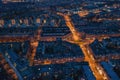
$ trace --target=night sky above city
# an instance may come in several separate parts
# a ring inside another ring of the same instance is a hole
[[[0,80],[120,80],[120,0],[0,0]]]

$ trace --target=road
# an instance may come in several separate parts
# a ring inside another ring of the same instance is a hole
[[[96,80],[109,80],[109,78],[105,71],[103,69],[99,64],[100,63],[97,63],[93,55],[91,48],[88,46],[89,44],[88,45],[84,45],[85,42],[83,42],[83,44],[79,44],[79,43],[78,44],[82,50],[84,54],[85,58],[85,62],[86,60],[88,62],[91,69],[93,73],[96,78]],[[76,39],[78,43],[79,42],[82,43],[81,40],[80,36],[75,34],[78,34],[71,20],[69,15],[59,14],[62,16],[63,16],[66,22],[67,27],[68,27],[73,35],[74,42],[76,42]],[[75,35],[75,38],[74,36]]]
[[[79,41],[81,37],[80,38],[80,33],[74,28],[74,24],[72,22],[70,17],[68,17],[70,16],[62,13],[56,13],[59,15],[64,17],[67,27],[69,28],[73,36],[73,38],[75,41]],[[79,36],[79,37],[78,38],[78,36]]]
[[[0,55],[1,60],[3,57],[3,60],[0,61],[0,65],[1,63],[4,67],[4,68],[8,73],[9,74],[10,74],[9,71],[11,69],[14,71],[11,75],[11,76],[16,75],[13,77],[15,80],[20,79],[18,80],[23,80],[21,76],[17,70],[9,59],[10,58],[4,57],[3,56],[1,52]],[[5,62],[7,65],[5,67]]]
[[[103,69],[99,64],[99,62],[98,64],[93,55],[93,53],[91,49],[88,45],[81,45],[80,43],[80,48],[81,48],[85,56],[85,61],[87,61],[88,62],[90,67],[93,72],[93,73],[95,76],[97,80],[109,80],[109,79],[106,73]],[[79,44],[78,43],[78,45],[79,45]]]
[[[34,65],[45,65],[48,64],[46,65],[51,64],[62,64],[68,62],[80,62],[84,61],[84,57],[68,57],[66,58],[62,58],[60,59],[56,58],[50,59],[38,60],[34,60]]]
[[[93,42],[95,38],[96,39],[101,40],[105,38],[108,38],[112,36],[120,36],[120,34],[106,35],[89,35],[87,34],[85,39],[83,39],[81,38],[82,34],[83,33],[78,32],[75,28],[73,23],[72,22],[70,17],[68,16],[70,15],[60,14],[59,12],[59,15],[63,16],[66,22],[67,27],[70,29],[71,33],[66,36],[63,36],[61,37],[63,41],[66,41],[79,45],[83,52],[85,56],[85,62],[86,60],[89,64],[92,71],[96,78],[96,80],[109,80],[109,78],[105,71],[103,69],[97,61],[98,60],[94,57],[93,53],[94,54],[90,47],[89,48],[89,44]],[[36,49],[38,45],[38,41],[55,41],[56,39],[56,37],[40,37],[40,34],[37,34],[36,37],[31,37],[33,38],[33,42],[31,42],[32,45],[31,46],[29,50],[28,49],[28,54],[30,54],[29,57],[30,62],[33,63],[33,60],[35,64],[35,65],[44,64],[42,65],[49,64],[56,64],[74,61],[76,62],[80,62],[81,60],[80,56],[79,58],[65,58],[59,59],[43,60],[44,61],[38,60],[34,60],[35,53],[36,53]],[[30,36],[26,36],[28,35],[24,36],[0,36],[0,42],[21,42],[25,41],[30,40]],[[8,59],[7,59],[9,63],[13,68],[14,70],[18,75],[21,80],[20,76],[14,67],[9,61]],[[37,37],[37,41],[36,39]],[[30,51],[31,50],[33,51]]]
[[[19,80],[23,80],[23,79],[18,70],[14,67],[13,63],[8,59],[10,58],[5,57],[5,59],[9,64],[15,72],[18,77]]]

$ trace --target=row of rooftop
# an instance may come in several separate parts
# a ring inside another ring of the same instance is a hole
[[[29,3],[33,5],[32,6],[22,4],[18,3],[17,3],[13,6],[10,5],[15,3],[2,4],[2,6],[0,6],[0,12],[2,12],[2,15],[0,15],[4,19],[0,20],[0,26],[3,28],[0,28],[0,34],[3,35],[16,35],[20,34],[25,35],[30,35],[34,33],[40,25],[43,25],[40,23],[46,23],[46,24],[42,29],[43,36],[64,35],[68,34],[70,32],[68,28],[66,27],[65,22],[61,17],[55,14],[51,14],[50,10],[41,12],[43,15],[39,16],[40,11],[38,11],[39,10],[39,6],[46,6],[51,4],[51,3],[55,3],[51,7],[54,10],[61,10],[66,9],[74,12],[78,12],[83,9],[90,11],[88,16],[83,17],[79,17],[82,15],[81,14],[76,16],[76,14],[71,16],[73,22],[74,22],[76,29],[81,32],[85,32],[89,34],[107,34],[120,33],[119,14],[119,3],[115,2],[115,4],[112,3],[107,1],[101,0],[99,1],[101,2],[97,2],[86,0],[88,1],[81,4],[82,8],[77,8],[79,7],[81,2],[78,0],[69,0],[73,2],[73,3],[69,6],[67,5],[68,3],[69,5],[68,0],[65,1],[57,0],[56,3],[52,0],[51,1],[50,3],[46,2],[49,0],[45,0],[39,4]],[[4,60],[0,58],[3,62],[6,60],[7,62],[12,68],[16,73],[16,76],[17,74],[19,80],[51,80],[76,80],[80,79],[87,80],[95,80],[95,78],[87,62],[76,62],[74,61],[70,62],[66,62],[63,64],[40,64],[32,66],[29,66],[29,62],[26,58],[26,56],[29,46],[29,41],[25,41],[27,42],[14,42],[0,43],[0,54],[6,59]],[[120,54],[119,47],[120,49],[120,39],[119,37],[115,37],[113,38],[105,39],[101,42],[97,40],[94,41],[90,46],[92,49],[96,58],[100,56],[101,57],[107,56],[111,59],[106,62],[100,62],[100,64],[107,73],[111,80],[119,80],[120,78],[120,61],[119,59],[115,60],[111,56],[111,55],[115,55],[119,56]],[[69,59],[73,58],[77,58],[80,57],[84,59],[84,57],[83,52],[82,52],[80,47],[74,44],[73,44],[59,40],[58,41],[48,42],[39,42],[35,58],[35,61],[47,60],[54,59],[52,58],[64,60],[63,58]],[[90,12],[94,9],[98,10],[99,13],[95,14],[94,14]],[[64,7],[59,7],[62,5],[57,5],[56,6],[57,2],[65,4]],[[94,18],[96,18],[103,19],[100,22]],[[11,14],[7,12],[9,12],[9,10],[14,10]],[[12,17],[16,17],[18,19],[12,18],[14,19],[9,19]],[[75,8],[79,9],[76,11],[74,11],[74,7]],[[23,15],[19,15],[20,13],[20,9]],[[6,17],[8,18],[6,19],[5,19],[6,15],[10,15]],[[34,9],[36,9],[35,7],[38,7],[37,8],[36,12]],[[45,5],[41,5],[45,3],[47,4]],[[57,9],[53,8],[55,7],[59,8]],[[60,26],[59,22],[60,20],[61,24]],[[70,7],[72,4],[74,6]],[[29,12],[24,12],[27,10]],[[15,12],[17,12],[17,17]],[[111,18],[108,20],[109,16]],[[17,6],[18,8],[14,7]],[[92,3],[93,5],[90,4]],[[27,14],[30,13],[29,15]],[[23,17],[22,19],[20,18]],[[56,25],[57,22],[57,26]]]
[[[68,42],[64,41],[58,39],[58,40],[50,42],[39,42],[39,43],[36,54],[36,59],[43,59],[56,58],[71,57],[84,57],[82,51],[79,46],[76,45]],[[98,56],[105,56],[116,55],[120,55],[120,50],[119,52],[120,44],[120,38],[118,37],[114,37],[110,38],[102,40],[102,42],[97,40],[96,40],[92,43],[90,44],[90,48],[91,47],[93,51],[95,56],[97,57]],[[0,43],[0,46],[1,50],[5,52],[7,50],[11,50],[16,53],[19,54],[26,55],[27,53],[27,52],[29,45],[29,41],[25,41],[27,42],[16,42],[10,43],[12,42],[4,43]]]
[[[89,63],[83,62],[70,62],[62,64],[55,64],[43,65],[29,66],[29,63],[25,56],[27,52],[28,46],[29,46],[28,42],[21,43],[17,42],[13,43],[0,43],[0,52],[8,62],[16,68],[17,72],[17,76],[18,76],[20,80],[24,79],[37,80],[41,79],[41,80],[45,79],[44,80],[52,79],[51,80],[61,79],[59,80],[73,80],[80,79],[91,80],[95,80],[95,78],[92,73],[88,64]],[[37,49],[36,56],[36,60],[44,59],[56,58],[74,57],[84,57],[81,50],[78,45],[67,43],[69,42],[56,41],[54,42],[45,42],[39,43],[39,45]],[[118,80],[120,79],[119,70],[120,65],[119,60],[110,59],[108,62],[101,62],[101,64],[104,69],[110,77],[111,79],[112,80],[116,79]],[[115,37],[115,38],[106,39],[102,41],[102,46],[104,46],[104,47],[109,44],[108,48],[109,47],[113,48],[111,49],[106,48],[107,52],[108,50],[108,54],[111,54],[112,51],[112,54],[119,54],[119,46],[120,39]],[[95,45],[99,45],[98,41],[95,40],[90,46],[92,47],[92,49],[93,51],[101,49],[97,47],[97,48],[91,46],[92,45],[94,45],[94,43],[98,43]],[[104,53],[100,52],[105,50],[100,50],[102,51],[99,51],[101,55],[99,56],[107,56],[105,55],[107,54],[103,55]],[[100,55],[93,52],[97,55]]]

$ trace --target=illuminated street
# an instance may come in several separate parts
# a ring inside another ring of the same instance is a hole
[[[96,0],[92,1],[90,0],[86,1],[82,0],[59,0],[53,1],[55,0],[0,0],[0,80],[120,80],[120,22],[120,0],[111,0],[107,1],[103,0]]]
[[[84,43],[83,44],[78,44],[81,48],[85,56],[85,61],[87,61],[89,64],[91,68],[91,69],[93,71],[93,73],[95,76],[97,80],[109,80],[108,76],[107,75],[103,69],[102,68],[96,61],[91,50],[90,47],[88,46],[90,44],[84,45]],[[76,42],[76,40],[79,41],[79,36],[75,34],[77,34],[73,24],[71,21],[66,20],[69,19],[70,20],[70,17],[68,16],[67,17],[64,17],[67,25],[69,27],[73,35],[73,37]],[[74,35],[76,35],[76,38],[74,37]],[[77,39],[76,39],[77,38]]]

